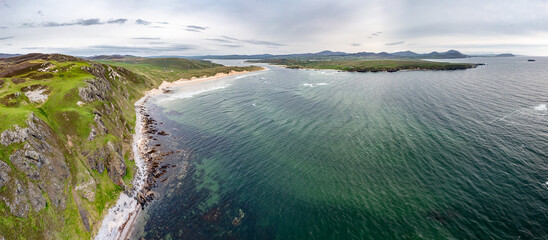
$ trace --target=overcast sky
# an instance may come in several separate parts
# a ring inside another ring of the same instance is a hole
[[[106,54],[128,54],[144,56],[173,55],[184,56],[214,54],[249,54],[270,53],[277,54],[315,52],[326,50],[353,52],[392,52],[410,50],[421,53],[455,49],[467,54],[512,52],[516,54],[548,56],[548,0],[473,0],[408,0],[277,0],[273,1],[243,0],[157,0],[153,1],[135,0],[96,0],[90,1],[68,0],[0,0],[0,53],[55,52],[83,56]]]

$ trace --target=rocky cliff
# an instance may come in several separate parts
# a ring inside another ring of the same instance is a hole
[[[89,239],[98,228],[101,218],[122,191],[130,189],[134,165],[132,161],[131,138],[135,122],[134,102],[142,96],[143,91],[159,84],[159,82],[133,73],[123,68],[100,64],[69,56],[54,54],[31,54],[0,60],[0,239],[60,239]]]

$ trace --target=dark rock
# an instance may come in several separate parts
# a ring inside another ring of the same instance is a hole
[[[28,182],[28,197],[31,204],[31,205],[36,213],[40,211],[46,207],[46,201],[43,196],[41,191],[35,183]]]
[[[62,150],[63,148],[52,129],[44,122],[31,112],[27,121],[26,120],[27,128],[22,128],[16,127],[15,130],[5,130],[0,137],[5,146],[26,141],[22,149],[17,149],[10,155],[10,160],[16,167],[30,178],[40,183],[40,189],[46,192],[54,205],[63,209],[65,208],[64,181],[69,177],[69,170]],[[21,197],[14,197],[12,206],[22,202]],[[36,206],[41,207],[39,198],[36,196]],[[16,191],[25,194],[24,191]]]
[[[94,122],[95,122],[97,126],[99,131],[104,134],[108,134],[108,130],[105,125],[103,121],[102,120],[100,115],[95,115]]]
[[[91,102],[96,100],[103,101],[107,100],[107,95],[111,92],[111,88],[110,85],[106,79],[102,78],[97,78],[92,80],[87,80],[85,81],[89,84],[85,87],[79,88],[79,95],[84,102]]]
[[[10,200],[6,201],[6,203],[10,209],[10,210],[15,216],[20,217],[25,217],[28,215],[29,207],[28,202],[26,197],[26,193],[24,189],[18,180],[15,180],[15,187],[14,192],[11,197],[12,197],[11,202]]]
[[[34,162],[34,157],[41,158],[41,156],[36,156],[37,153],[33,150],[29,143],[25,143],[24,148],[15,151],[10,157],[10,161],[14,164],[16,168],[23,172],[30,178],[37,181],[40,177],[39,168]],[[25,155],[28,153],[32,153],[32,156]]]
[[[95,138],[97,134],[97,131],[95,127],[91,124],[90,125],[91,130],[89,135],[87,139],[89,141],[93,141]]]
[[[122,178],[126,173],[127,168],[126,167],[124,159],[122,156],[120,148],[116,146],[110,141],[107,143],[108,149],[105,149],[108,151],[107,162],[107,169],[109,176],[114,183],[118,185],[123,186],[124,184]]]
[[[11,172],[11,168],[9,165],[2,161],[0,161],[0,189],[10,181],[9,173]]]

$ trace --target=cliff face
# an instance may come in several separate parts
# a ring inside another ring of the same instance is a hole
[[[100,225],[101,216],[108,210],[108,205],[114,202],[121,191],[130,190],[134,167],[131,146],[131,138],[135,122],[134,102],[141,97],[143,91],[159,84],[159,82],[135,74],[123,68],[89,62],[82,59],[56,54],[31,54],[0,60],[0,238],[13,239],[90,238]]]

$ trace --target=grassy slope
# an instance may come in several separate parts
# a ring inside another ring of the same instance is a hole
[[[123,67],[137,73],[153,79],[160,79],[168,81],[174,81],[182,78],[187,79],[194,77],[212,76],[218,73],[227,73],[231,71],[250,71],[259,70],[259,67],[229,67],[209,62],[210,61],[198,61],[175,58],[126,58],[119,60],[100,60],[96,62]]]
[[[57,239],[89,239],[93,234],[85,230],[79,215],[76,200],[87,210],[93,223],[93,231],[97,231],[102,217],[110,205],[114,203],[122,189],[111,181],[106,170],[101,174],[90,168],[85,158],[78,153],[85,149],[91,149],[104,145],[107,141],[118,142],[123,141],[116,134],[98,135],[94,141],[88,143],[86,139],[90,131],[89,126],[95,115],[93,111],[109,103],[97,101],[81,106],[76,105],[79,100],[78,88],[87,85],[83,80],[95,77],[81,69],[82,66],[90,66],[90,62],[51,62],[55,67],[51,70],[59,70],[46,80],[32,80],[27,73],[3,79],[4,83],[0,89],[0,99],[7,101],[9,106],[0,103],[0,132],[17,125],[23,128],[30,111],[34,113],[52,127],[66,147],[69,140],[80,149],[65,148],[64,152],[72,177],[65,182],[65,194],[67,198],[67,206],[65,210],[55,209],[49,201],[46,208],[38,213],[31,210],[27,218],[14,217],[4,202],[0,200],[0,234],[9,239],[42,239],[46,234]],[[119,96],[116,85],[112,86],[115,101],[121,106],[123,119],[127,120],[132,131],[135,123],[135,115],[133,103],[141,97],[144,91],[156,87],[164,80],[171,81],[183,78],[214,75],[219,72],[250,70],[257,70],[257,67],[226,67],[208,62],[177,59],[143,59],[131,61],[104,61],[104,63],[125,67],[141,75],[132,74],[132,83],[128,85],[129,100]],[[41,104],[31,103],[21,91],[21,88],[35,84],[46,85],[51,92],[47,101]],[[76,186],[92,179],[97,183],[94,203],[81,198],[75,200],[72,196]],[[9,162],[9,157],[14,150],[23,146],[14,144],[8,147],[0,146],[0,158],[13,168],[10,176],[18,178],[22,183],[30,180]],[[131,184],[135,165],[131,159],[131,155],[126,151],[124,155],[128,169],[127,174],[123,179],[126,184]],[[15,99],[5,100],[7,96],[18,92],[22,94]],[[10,194],[9,188],[3,187],[0,191],[0,196]],[[113,130],[112,121],[105,121],[106,127]],[[18,78],[27,80],[23,83],[15,84]],[[33,60],[39,62],[44,60]]]
[[[358,72],[374,72],[385,71],[392,72],[402,70],[452,70],[472,68],[478,64],[458,63],[436,62],[420,60],[342,60],[320,61],[294,60],[288,59],[277,59],[273,60],[261,60],[259,61],[279,65],[284,65],[290,68],[329,69]]]

